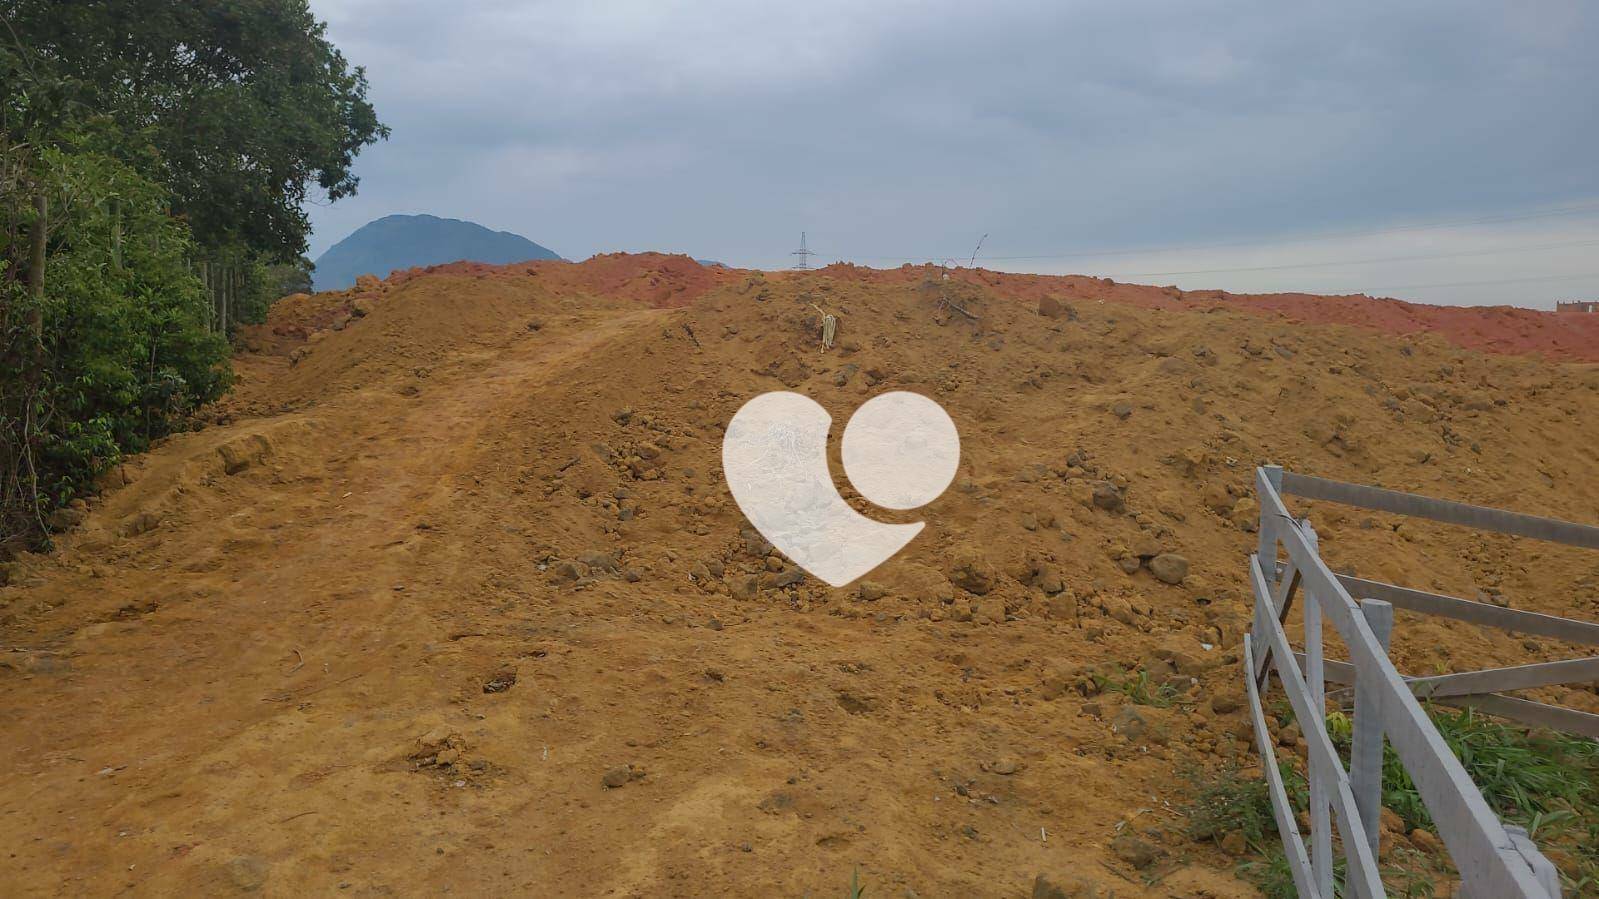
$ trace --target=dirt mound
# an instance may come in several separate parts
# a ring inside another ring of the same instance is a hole
[[[874,894],[1014,895],[1047,878],[1085,878],[1116,895],[1251,896],[1224,851],[1186,835],[1181,770],[1252,763],[1237,666],[1248,610],[1242,565],[1254,542],[1250,474],[1257,463],[1582,521],[1599,520],[1591,425],[1599,411],[1599,370],[1353,328],[1298,325],[1259,304],[1076,279],[844,267],[772,275],[686,267],[679,257],[602,257],[586,262],[415,272],[277,308],[267,332],[348,318],[239,356],[243,380],[220,425],[173,438],[117,476],[57,554],[15,564],[0,599],[7,653],[0,704],[17,748],[0,772],[12,882],[25,892],[409,891],[819,895],[843,889],[855,865]],[[902,554],[843,590],[809,579],[749,529],[721,480],[721,430],[750,396],[784,388],[814,397],[837,421],[883,390],[910,389],[939,400],[961,429],[962,467],[948,493],[905,519],[929,524]],[[1330,560],[1359,574],[1541,611],[1599,617],[1599,568],[1582,552],[1307,504]],[[1574,648],[1401,615],[1394,651],[1402,668],[1426,673],[1558,658]],[[1593,691],[1550,687],[1539,698],[1599,712]],[[836,347],[823,350],[817,308],[838,318]],[[37,840],[36,821],[72,822]]]
[[[497,266],[471,262],[461,262],[397,271],[387,280],[395,285],[434,274],[464,275],[482,279],[538,278],[540,287],[550,291],[637,301],[659,308],[683,306],[713,287],[727,283],[738,276],[736,270],[701,265],[689,256],[653,253],[628,254],[615,253],[596,255],[580,263],[544,261]]]
[[[1205,310],[1218,305],[1260,315],[1281,316],[1296,322],[1349,325],[1393,335],[1434,335],[1462,347],[1496,353],[1536,355],[1563,361],[1599,362],[1599,316],[1556,313],[1512,307],[1466,307],[1436,306],[1361,295],[1323,296],[1298,293],[1274,294],[1234,294],[1217,290],[1184,291],[1177,288],[1127,284],[1094,277],[1011,274],[977,269],[942,269],[936,266],[905,266],[887,272],[840,263],[825,269],[830,276],[858,283],[919,282],[948,275],[954,281],[982,285],[1002,295],[1036,301],[1045,298],[1118,302],[1152,309]]]

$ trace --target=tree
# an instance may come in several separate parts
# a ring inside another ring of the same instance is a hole
[[[141,451],[155,438],[188,425],[192,412],[220,395],[228,384],[226,329],[240,317],[259,318],[271,287],[267,259],[298,267],[309,227],[301,206],[313,188],[336,200],[357,189],[351,166],[361,148],[388,134],[365,99],[367,80],[330,45],[303,0],[0,0],[0,555],[39,544],[49,530],[73,517],[63,507],[124,453]]]
[[[47,102],[33,103],[34,124],[48,130],[61,120],[89,115],[106,118],[121,137],[116,155],[142,169],[144,160],[155,160],[150,175],[168,190],[175,213],[187,220],[203,248],[244,246],[282,262],[304,253],[309,222],[301,207],[313,188],[334,200],[354,193],[359,183],[351,168],[360,149],[388,135],[368,100],[364,69],[352,67],[329,41],[304,0],[185,0],[179,4],[143,0],[0,0],[9,37],[31,68],[36,82],[54,85]]]

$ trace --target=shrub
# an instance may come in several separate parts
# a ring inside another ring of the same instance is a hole
[[[193,249],[186,226],[168,214],[164,191],[123,163],[79,145],[65,143],[37,150],[23,190],[9,191],[8,210],[17,226],[0,233],[0,289],[4,326],[0,360],[0,412],[3,416],[3,540],[9,544],[37,531],[50,510],[66,502],[125,452],[139,451],[177,426],[198,406],[219,396],[228,384],[226,339],[208,330],[209,308],[200,283],[186,266]],[[48,201],[48,259],[42,296],[36,296],[16,273],[28,256],[27,242],[38,218],[31,204],[18,201],[41,191]]]

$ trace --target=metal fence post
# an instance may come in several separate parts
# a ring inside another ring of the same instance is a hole
[[[1257,499],[1261,508],[1258,530],[1257,550],[1262,570],[1266,577],[1268,586],[1275,590],[1277,583],[1276,562],[1277,558],[1276,539],[1277,520],[1267,514],[1267,505],[1257,486]],[[1282,467],[1269,465],[1260,467],[1259,474],[1275,489],[1279,489],[1282,477]]]
[[[1538,848],[1531,839],[1526,828],[1516,825],[1505,825],[1505,829],[1518,853],[1527,861],[1540,885],[1555,899],[1563,896],[1558,869]]]
[[[1380,815],[1382,807],[1382,789],[1384,736],[1382,722],[1381,693],[1373,681],[1380,673],[1357,667],[1355,678],[1355,702],[1352,723],[1350,766],[1351,788],[1372,853],[1376,857],[1380,850]],[[1365,599],[1360,602],[1361,611],[1385,653],[1389,650],[1393,621],[1393,610],[1390,604],[1381,600]]]
[[[1334,870],[1329,772],[1323,770],[1312,761],[1308,766],[1309,778],[1311,834],[1311,856],[1318,889],[1324,896],[1333,896]],[[1301,722],[1301,733],[1307,732],[1313,727],[1325,731],[1325,687],[1321,597],[1306,584],[1302,603],[1305,650],[1305,679],[1309,694],[1310,710],[1317,720]],[[1300,523],[1311,552],[1319,552],[1319,539],[1307,518]],[[1292,662],[1288,660],[1279,660],[1279,664]]]
[[[1273,474],[1268,467],[1262,467],[1257,472],[1256,492],[1260,510],[1257,531],[1257,559],[1270,591],[1275,591],[1277,579],[1276,572],[1276,520],[1268,516],[1266,511],[1268,504],[1261,488],[1259,478],[1271,483]],[[1266,615],[1275,612],[1269,609],[1270,602],[1256,597],[1251,631],[1257,635],[1266,633]],[[1281,467],[1276,469],[1276,478],[1280,481]]]

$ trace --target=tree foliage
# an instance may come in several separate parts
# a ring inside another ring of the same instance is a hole
[[[11,7],[7,18],[37,79],[49,81],[53,89],[35,109],[45,124],[83,112],[107,118],[126,139],[121,154],[143,160],[153,150],[156,169],[149,174],[168,188],[175,212],[189,222],[199,243],[208,248],[244,245],[286,262],[305,251],[309,223],[301,207],[313,187],[332,201],[354,193],[359,182],[351,167],[359,149],[388,134],[368,101],[364,70],[349,65],[302,0],[187,0],[177,3],[152,3],[145,0],[0,0]]]
[[[89,487],[101,469],[185,424],[197,407],[218,397],[228,385],[226,329],[240,317],[259,319],[275,286],[301,272],[308,224],[301,206],[313,188],[336,200],[356,190],[352,161],[361,148],[387,133],[365,99],[366,78],[334,49],[302,0],[188,0],[178,4],[127,0],[0,0],[0,556],[44,535],[52,511]]]

